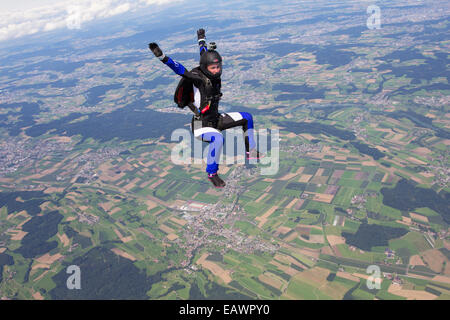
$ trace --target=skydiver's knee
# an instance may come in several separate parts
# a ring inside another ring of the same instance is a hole
[[[250,113],[246,112],[240,112],[240,113],[244,119],[246,119],[248,121],[252,121],[253,119],[252,115]]]
[[[244,125],[244,130],[247,129],[252,129],[253,127],[253,118],[251,114],[247,112],[239,112],[246,121],[247,122],[245,126]]]

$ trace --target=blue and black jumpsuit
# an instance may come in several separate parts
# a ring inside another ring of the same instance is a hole
[[[206,172],[209,174],[216,174],[219,168],[219,160],[224,140],[221,131],[235,127],[242,127],[245,141],[245,148],[247,153],[256,147],[254,136],[254,127],[253,118],[251,114],[247,112],[233,112],[220,114],[218,111],[218,99],[215,101],[207,101],[206,97],[204,76],[200,75],[201,69],[198,67],[188,71],[183,65],[167,56],[162,62],[171,68],[175,73],[192,81],[194,85],[194,106],[200,110],[200,121],[193,121],[192,126],[193,135],[197,138],[210,143],[208,152]],[[220,92],[220,79],[216,80],[211,80],[213,88]],[[208,50],[203,42],[200,46],[200,55]]]

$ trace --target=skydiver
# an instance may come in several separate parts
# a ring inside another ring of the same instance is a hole
[[[206,44],[205,29],[199,29],[197,32],[198,43],[200,50],[200,59],[199,66],[189,71],[181,64],[165,55],[157,44],[153,42],[149,44],[149,48],[157,58],[169,67],[177,74],[183,77],[178,86],[175,95],[175,100],[181,108],[187,105],[195,114],[192,119],[191,126],[192,131],[195,137],[205,142],[209,142],[209,149],[206,170],[209,179],[216,188],[223,188],[226,184],[217,174],[219,167],[219,159],[223,142],[223,137],[220,131],[235,127],[242,127],[244,135],[246,154],[246,159],[258,159],[262,156],[257,149],[253,133],[254,129],[253,116],[247,112],[233,112],[220,114],[218,110],[219,101],[222,95],[221,90],[222,57],[216,50],[215,43],[211,42],[209,49]],[[187,93],[182,91],[186,91],[191,90],[189,103],[181,103],[180,98]]]

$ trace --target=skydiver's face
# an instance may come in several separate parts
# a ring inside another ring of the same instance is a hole
[[[215,75],[219,73],[220,73],[221,69],[221,65],[218,63],[216,64],[212,64],[207,66],[207,70],[212,74]]]

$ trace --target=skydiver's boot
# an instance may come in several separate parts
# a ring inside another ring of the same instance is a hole
[[[226,185],[224,181],[219,177],[217,173],[213,173],[215,174],[208,174],[208,178],[213,184],[216,188],[222,188]]]

